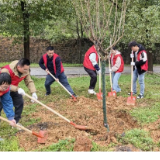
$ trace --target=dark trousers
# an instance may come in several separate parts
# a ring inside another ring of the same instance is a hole
[[[22,95],[18,94],[18,92],[10,92],[10,94],[12,98],[14,107],[15,107],[15,118],[14,118],[16,121],[17,124],[21,118],[21,116],[23,109],[24,103]],[[0,114],[3,108],[2,104],[0,102]]]
[[[60,83],[73,95],[74,93],[68,82],[66,75],[65,75],[63,71],[58,78]],[[46,78],[45,85],[46,90],[46,94],[50,94],[51,92],[51,90],[50,85],[55,81],[53,77],[52,77],[48,74]]]
[[[90,80],[90,84],[89,89],[94,89],[97,81],[97,72],[93,70],[91,70],[87,68],[84,67],[85,71],[88,73],[91,78]]]

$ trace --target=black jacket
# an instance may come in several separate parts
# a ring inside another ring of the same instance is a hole
[[[145,60],[136,61],[135,52],[133,52],[134,54],[134,59],[135,65],[137,69],[139,75],[147,71],[144,70],[141,70],[141,66],[147,62],[147,60],[143,61]],[[139,47],[139,51],[137,53],[137,57],[139,53],[139,52],[143,50],[145,50],[145,48],[140,44],[137,46]],[[141,55],[143,59],[144,56],[144,53],[142,51]],[[135,67],[133,67],[133,70],[135,70]]]

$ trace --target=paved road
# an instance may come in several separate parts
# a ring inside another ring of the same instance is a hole
[[[66,73],[67,77],[71,77],[78,76],[88,75],[86,71],[85,71],[83,67],[64,67],[65,71],[65,75]],[[31,68],[31,75],[42,78],[46,76],[47,74],[46,72],[39,67],[40,68]],[[123,73],[125,74],[129,74],[131,73],[131,69],[130,66],[125,66],[124,69]],[[160,66],[155,66],[153,70],[155,74],[156,73],[160,73]],[[106,74],[110,73],[107,71],[109,70],[107,66],[106,69]]]

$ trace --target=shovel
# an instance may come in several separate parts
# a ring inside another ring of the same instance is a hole
[[[42,103],[36,99],[25,93],[26,96],[34,101],[38,103],[49,110],[63,119],[72,125],[77,129],[84,130],[88,130],[87,126],[77,125],[66,118],[60,114],[49,107]]]
[[[45,71],[52,76],[55,80],[56,81],[63,87],[63,89],[67,91],[67,92],[73,99],[75,102],[77,100],[76,97],[71,94],[62,84],[58,81],[57,80],[49,71]]]
[[[17,124],[15,124],[15,127],[18,127],[22,129],[31,134],[36,135],[34,136],[38,137],[38,143],[45,143],[46,139],[47,139],[48,135],[46,131],[42,131],[42,130],[38,133],[37,133],[26,128]],[[5,118],[4,118],[0,116],[0,119],[6,122],[10,123],[10,121]]]
[[[102,96],[101,87],[101,72],[99,75],[99,93],[95,94],[97,95],[97,99],[100,100],[102,100]],[[100,61],[100,55],[99,58],[99,68],[101,66]]]
[[[135,105],[136,101],[136,97],[133,97],[133,65],[131,65],[131,95],[132,96],[128,97],[127,101],[127,105]],[[132,63],[133,61],[133,56],[132,58]],[[133,55],[133,50],[132,53]]]
[[[111,88],[111,92],[108,92],[108,97],[115,96],[116,96],[116,91],[113,91],[112,88],[112,76],[110,71],[110,82]],[[108,58],[109,64],[109,71],[111,69],[110,64],[110,57]]]

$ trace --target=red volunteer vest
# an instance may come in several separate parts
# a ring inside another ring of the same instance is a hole
[[[119,56],[121,60],[121,64],[119,68],[116,72],[116,73],[121,72],[123,72],[124,68],[124,62],[122,57],[121,54],[118,54],[114,56],[113,59],[113,67],[115,65],[116,61],[116,60]],[[114,55],[111,55],[111,59],[112,61],[112,56]]]
[[[148,69],[148,61],[147,59],[146,63],[141,66],[141,70],[143,70],[147,71]],[[140,61],[140,56],[142,52],[145,52],[147,54],[145,50],[143,50],[139,52],[137,56],[137,60]]]
[[[93,44],[93,46],[89,48],[89,49],[85,54],[83,64],[83,66],[87,68],[92,70],[96,70],[92,64],[89,58],[90,54],[92,53],[96,53],[96,60],[98,63],[98,54],[94,46]]]
[[[56,73],[56,68],[55,61],[57,57],[60,57],[55,53],[54,52],[53,59],[53,67],[55,75]],[[47,68],[47,54],[46,52],[43,56],[43,60],[46,68]],[[62,61],[61,63],[61,73],[64,72],[64,68],[62,64]]]
[[[18,86],[18,85],[26,76],[20,78],[17,76],[15,74],[11,69],[9,65],[5,65],[7,66],[2,67],[2,70],[4,68],[8,69],[9,72],[11,77],[11,84],[17,86]]]
[[[0,96],[4,95],[6,93],[10,90],[10,85],[7,90],[3,91],[0,91]]]

